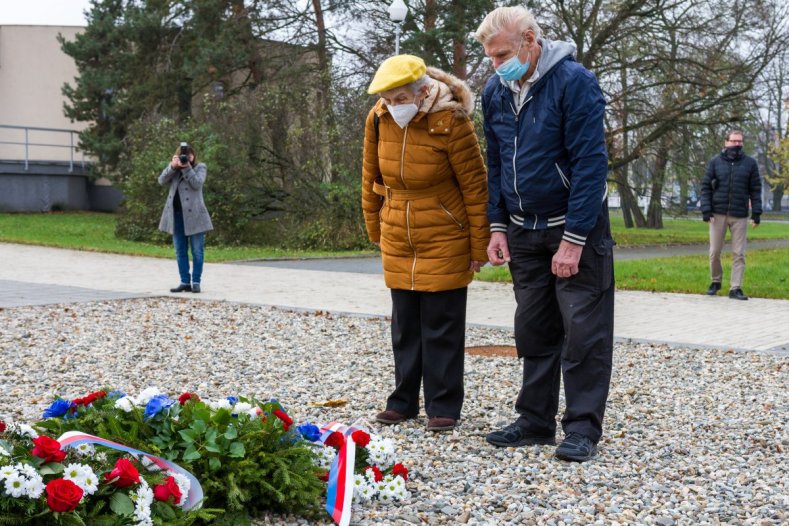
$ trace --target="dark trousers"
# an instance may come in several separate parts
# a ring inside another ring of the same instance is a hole
[[[418,415],[420,383],[424,380],[425,411],[428,417],[447,417],[459,420],[464,396],[463,382],[467,288],[437,292],[412,291],[395,289],[391,290],[393,304],[392,319],[392,341],[395,365],[395,388],[387,400],[387,409],[412,417]]]
[[[555,416],[559,406],[560,371],[564,380],[566,407],[562,420],[564,433],[576,432],[587,436],[596,443],[600,439],[612,368],[614,301],[613,252],[607,210],[604,210],[583,249],[578,274],[569,278],[557,278],[551,271],[551,261],[562,239],[563,227],[556,227],[545,230],[528,230],[513,224],[508,228],[508,243],[511,256],[510,266],[517,305],[514,323],[516,345],[519,357],[523,358],[523,382],[515,407],[520,416],[517,422],[530,433],[554,437],[556,428]]]

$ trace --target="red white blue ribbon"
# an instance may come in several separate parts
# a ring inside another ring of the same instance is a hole
[[[169,460],[126,446],[111,441],[97,436],[87,434],[77,431],[69,431],[60,436],[57,440],[64,449],[68,447],[74,447],[84,444],[94,444],[129,453],[138,458],[142,456],[148,459],[161,469],[177,473],[186,477],[190,483],[189,491],[186,499],[182,505],[183,509],[188,510],[199,506],[204,497],[202,488],[197,478],[190,472]]]
[[[335,522],[340,526],[348,526],[351,519],[351,511],[354,487],[355,444],[350,435],[359,428],[352,426],[346,426],[340,423],[332,422],[321,428],[322,435],[319,440],[322,444],[333,432],[341,432],[345,437],[345,441],[334,459],[330,468],[327,492],[326,510]]]

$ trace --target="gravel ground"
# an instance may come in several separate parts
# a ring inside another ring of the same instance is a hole
[[[290,312],[264,307],[188,300],[144,299],[0,310],[0,416],[34,421],[57,393],[73,397],[106,385],[133,392],[152,385],[173,393],[191,389],[209,398],[241,393],[281,399],[296,420],[356,422],[396,442],[399,460],[411,469],[408,486],[413,498],[402,506],[369,505],[355,511],[352,524],[603,525],[645,524],[668,525],[732,524],[773,525],[789,523],[789,477],[787,416],[789,412],[789,356],[676,348],[639,344],[617,345],[605,430],[598,458],[582,465],[552,459],[552,447],[497,449],[485,444],[485,433],[514,419],[512,406],[521,379],[520,363],[514,358],[467,357],[465,418],[454,434],[427,434],[423,419],[392,427],[381,427],[370,418],[383,407],[393,379],[388,320]],[[469,328],[467,345],[511,345],[510,332],[485,328]],[[309,524],[304,519],[272,515],[259,519],[260,524]],[[309,403],[344,398],[349,404],[338,408],[311,407]]]

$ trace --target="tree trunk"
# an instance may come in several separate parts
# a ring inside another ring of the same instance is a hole
[[[614,179],[616,183],[620,197],[620,202],[625,220],[625,226],[629,228],[635,226],[638,228],[644,228],[646,225],[646,220],[638,205],[638,201],[636,197],[633,193],[627,179],[627,172],[622,173],[622,171],[618,170],[614,172]]]
[[[652,175],[651,192],[646,225],[646,228],[663,229],[662,214],[662,196],[665,180],[666,167],[668,163],[668,155],[670,144],[670,140],[663,140],[658,148],[653,166]]]
[[[466,37],[465,33],[456,34],[453,40],[453,73],[458,79],[465,80],[467,77],[467,65],[466,61],[467,57],[465,41]],[[456,21],[459,27],[465,27],[465,19],[464,14],[465,10],[462,1],[454,0],[453,5]]]
[[[773,187],[772,191],[772,195],[773,211],[782,211],[781,203],[785,190],[785,186],[782,182]]]
[[[333,180],[331,165],[330,144],[335,124],[333,107],[331,97],[331,70],[327,42],[325,21],[320,0],[312,0],[315,17],[316,30],[318,38],[318,53],[320,81],[321,86],[318,92],[318,106],[316,110],[318,115],[322,115],[324,119],[318,119],[326,128],[325,138],[321,143],[319,161],[323,168],[323,177],[324,183]]]

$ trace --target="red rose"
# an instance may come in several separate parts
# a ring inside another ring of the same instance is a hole
[[[73,482],[61,478],[50,481],[45,488],[47,496],[47,503],[50,509],[54,512],[72,512],[75,510],[83,496],[83,490]]]
[[[293,420],[282,409],[276,409],[272,412],[283,422],[283,426],[286,432],[293,423]]]
[[[73,399],[72,401],[74,404],[86,406],[92,404],[96,400],[104,397],[107,395],[106,391],[101,390],[101,391],[94,392],[87,395],[85,397]]]
[[[328,482],[329,478],[329,472],[327,471],[320,475],[319,474],[319,479],[325,482]]]
[[[59,442],[49,437],[43,435],[33,439],[34,447],[31,452],[31,454],[44,460],[44,462],[60,462],[66,457],[66,453],[61,450],[61,446]]]
[[[5,432],[6,428],[6,424],[1,419],[0,421],[0,433]]]
[[[365,447],[369,444],[370,440],[370,435],[362,430],[357,430],[352,433],[351,437],[356,444],[360,447]]]
[[[375,466],[368,466],[363,469],[366,471],[372,471],[374,475],[374,480],[375,482],[379,482],[383,480],[383,475],[379,468]]]
[[[327,438],[324,442],[326,446],[332,447],[336,449],[340,449],[344,444],[345,440],[344,436],[340,432],[334,431]]]
[[[181,405],[185,405],[186,402],[192,400],[199,403],[200,399],[197,394],[188,392],[185,392],[179,396],[178,400],[180,404]]]
[[[399,475],[405,480],[407,480],[408,471],[406,467],[400,463],[396,463],[392,468],[392,469],[391,473],[395,476]]]
[[[165,479],[164,483],[155,485],[153,489],[154,497],[157,501],[170,502],[177,505],[181,502],[182,494],[173,476],[170,476]]]
[[[108,473],[105,473],[105,482],[114,484],[117,488],[124,488],[140,482],[139,473],[135,466],[127,459],[122,458],[117,460],[116,464],[113,470]]]

